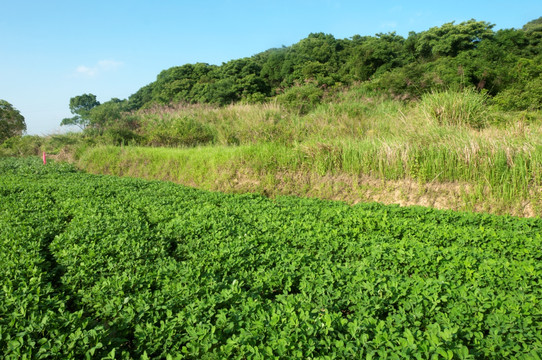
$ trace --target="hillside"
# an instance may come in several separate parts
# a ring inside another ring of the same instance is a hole
[[[291,46],[275,49],[220,65],[188,64],[165,70],[151,83],[124,100],[116,99],[100,104],[92,93],[71,98],[70,105],[75,117],[62,121],[85,128],[81,133],[43,137],[13,137],[0,146],[0,155],[26,155],[46,152],[74,162],[88,171],[163,179],[212,190],[262,193],[270,196],[285,195],[311,196],[343,200],[353,203],[372,201],[535,217],[542,212],[542,111],[542,32],[538,18],[519,29],[493,30],[493,24],[473,20],[458,24],[450,23],[404,37],[394,34],[381,34],[338,39],[326,34],[313,34]]]
[[[304,102],[317,103],[327,91],[362,82],[383,93],[402,99],[417,99],[424,93],[449,89],[474,88],[490,95],[494,103],[504,110],[539,110],[542,106],[542,31],[539,18],[528,23],[521,29],[506,29],[494,31],[494,24],[473,20],[457,24],[449,23],[417,33],[411,32],[407,38],[391,33],[362,36],[356,35],[346,39],[336,39],[332,34],[314,33],[291,46],[268,50],[250,57],[232,60],[221,65],[199,63],[176,66],[161,72],[155,81],[138,90],[126,100],[113,99],[99,106],[88,115],[89,123],[98,126],[110,125],[119,119],[121,112],[175,103],[228,105],[235,102],[260,103],[275,97],[288,101],[292,98],[301,98]]]

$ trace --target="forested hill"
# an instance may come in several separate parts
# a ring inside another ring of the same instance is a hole
[[[525,24],[521,29],[494,30],[494,25],[487,22],[472,20],[457,24],[452,22],[417,33],[412,31],[406,38],[395,33],[377,34],[373,36],[356,36],[346,39],[336,39],[332,34],[314,33],[291,46],[271,49],[253,56],[229,61],[219,66],[200,63],[178,66],[162,71],[155,81],[143,87],[125,100],[114,99],[99,106],[95,112],[95,118],[119,111],[132,111],[155,104],[183,103],[208,103],[222,105],[240,101],[259,102],[294,89],[308,97],[321,95],[322,91],[358,82],[366,82],[370,86],[384,91],[395,97],[406,99],[416,98],[425,92],[441,89],[472,87],[485,91],[505,110],[542,109],[542,17]]]

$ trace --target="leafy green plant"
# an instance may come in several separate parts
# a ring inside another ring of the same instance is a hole
[[[72,171],[56,161],[44,165],[37,159],[0,159],[0,349],[3,358],[124,358],[313,358],[317,357],[412,358],[535,358],[542,345],[539,254],[542,247],[542,220],[517,218],[372,204],[347,205],[339,202],[283,197],[271,200],[258,195],[229,195],[202,191],[164,182],[91,175]]]
[[[505,90],[498,94],[493,100],[496,105],[505,110],[526,110],[537,111],[542,109],[542,75],[529,81],[521,87],[512,87]]]
[[[276,98],[277,102],[285,107],[294,111],[301,115],[308,113],[316,107],[321,101],[324,94],[324,91],[314,83],[310,83],[302,85],[295,86],[288,89],[282,94],[278,95]]]
[[[36,155],[39,153],[41,145],[44,141],[41,137],[37,136],[15,136],[17,137],[12,137],[3,142],[0,146],[0,156],[29,156]]]

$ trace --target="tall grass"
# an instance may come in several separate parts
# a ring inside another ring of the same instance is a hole
[[[420,107],[427,119],[431,121],[435,121],[441,125],[464,126],[468,126],[477,129],[484,128],[488,122],[489,111],[486,105],[487,97],[483,94],[470,89],[466,89],[462,91],[447,91],[428,93],[423,95],[421,100]]]
[[[265,141],[273,141],[285,143],[294,140],[293,132],[296,127],[295,117],[285,113],[278,104],[257,104],[253,105],[241,104],[236,104],[221,108],[203,105],[180,105],[173,107],[160,107],[139,113],[140,131],[147,139],[147,145],[178,146],[189,146],[205,144],[230,145],[250,144]]]
[[[542,118],[539,113],[530,113],[528,117],[519,114],[498,112],[485,103],[485,96],[469,90],[461,93],[447,92],[428,94],[418,102],[406,103],[389,99],[362,89],[351,89],[334,95],[304,115],[286,110],[277,103],[249,105],[238,104],[220,108],[197,105],[184,105],[174,108],[159,108],[140,113],[141,135],[151,139],[191,139],[184,148],[170,149],[126,146],[122,148],[108,146],[92,149],[81,158],[81,166],[95,171],[170,180],[213,189],[236,188],[231,182],[244,172],[258,181],[269,178],[272,183],[281,173],[292,172],[300,174],[365,176],[385,180],[408,180],[422,184],[449,183],[465,183],[465,203],[485,202],[519,206],[528,202],[531,207],[542,208]]]
[[[362,177],[369,176],[379,179],[392,180],[410,179],[420,183],[460,183],[469,185],[470,191],[465,201],[475,196],[477,202],[499,203],[503,206],[519,206],[527,201],[536,207],[542,206],[542,146],[526,149],[506,147],[492,143],[437,144],[427,147],[381,141],[374,140],[340,141],[332,143],[311,142],[289,146],[271,143],[236,146],[217,146],[180,149],[133,147],[108,147],[94,148],[83,156],[80,163],[87,170],[118,175],[141,176],[151,179],[163,179],[215,190],[235,190],[235,185],[230,183],[241,174],[249,173],[253,180],[260,182],[263,178],[286,172],[295,172],[299,174],[315,174],[320,176],[345,174]],[[263,191],[266,183],[251,190]]]

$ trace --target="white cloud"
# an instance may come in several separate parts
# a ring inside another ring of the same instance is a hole
[[[89,77],[94,77],[102,73],[115,70],[122,66],[124,63],[119,61],[111,60],[99,60],[95,65],[90,67],[85,65],[81,65],[77,67],[75,71],[77,75]]]
[[[107,71],[110,70],[114,70],[122,66],[123,64],[122,62],[111,60],[102,60],[98,62],[98,67],[103,70]]]
[[[380,28],[387,29],[393,29],[397,28],[397,22],[391,21],[389,22],[384,22],[380,24]]]
[[[91,77],[95,76],[97,72],[97,68],[90,68],[86,66],[82,65],[81,65],[76,68],[76,73],[81,75],[85,75],[86,76]]]

